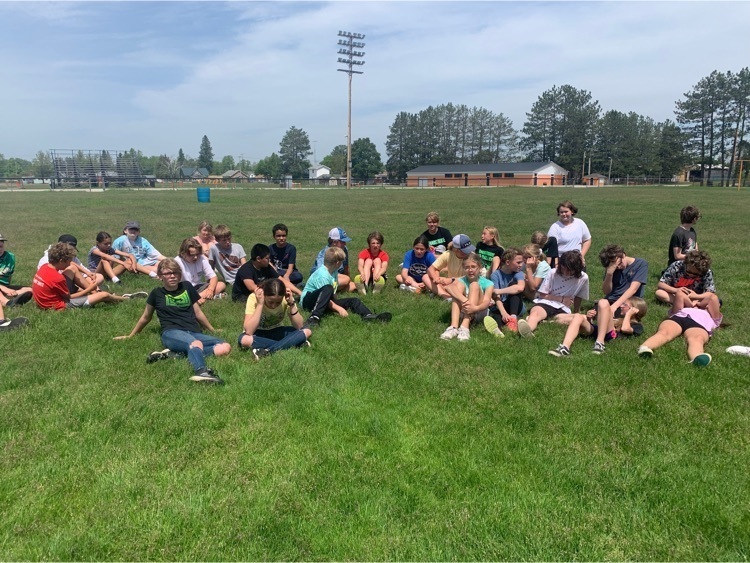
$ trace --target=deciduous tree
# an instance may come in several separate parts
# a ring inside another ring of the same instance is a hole
[[[344,174],[346,169],[347,151],[347,145],[337,145],[331,152],[330,154],[326,156],[321,160],[321,164],[326,166],[331,169],[331,174],[338,175]]]
[[[371,142],[369,138],[361,138],[356,140],[352,144],[352,176],[357,179],[366,181],[382,171],[383,166],[381,157],[374,143]]]

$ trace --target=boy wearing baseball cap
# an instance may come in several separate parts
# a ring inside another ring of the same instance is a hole
[[[165,258],[148,240],[141,236],[140,222],[135,221],[128,221],[123,230],[123,234],[112,242],[112,249],[116,251],[120,251],[134,255],[137,263],[137,271],[148,275],[153,278],[157,277],[156,271],[159,261]]]
[[[341,248],[344,251],[345,257],[342,264],[338,269],[338,291],[343,292],[347,291],[354,292],[356,287],[350,276],[349,267],[347,242],[353,241],[341,227],[335,227],[328,232],[328,245],[319,252],[313,265],[310,272],[311,276],[317,269],[324,267],[324,260],[325,252],[328,248],[333,247]]]

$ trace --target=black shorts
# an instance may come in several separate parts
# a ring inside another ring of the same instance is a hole
[[[705,331],[704,327],[690,317],[677,317],[673,316],[668,319],[666,319],[674,322],[680,326],[682,335],[685,331],[691,328],[699,328]]]
[[[564,314],[565,312],[563,309],[554,307],[550,305],[546,304],[535,304],[532,308],[539,307],[543,309],[547,314],[547,318],[553,318],[560,314]]]

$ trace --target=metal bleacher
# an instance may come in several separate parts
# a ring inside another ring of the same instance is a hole
[[[130,151],[63,149],[51,149],[50,154],[54,169],[52,180],[53,187],[62,188],[82,187],[87,188],[99,187],[104,188],[112,186],[141,186],[147,183],[137,155]]]

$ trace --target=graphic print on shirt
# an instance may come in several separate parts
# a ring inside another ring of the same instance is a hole
[[[191,303],[190,296],[186,290],[176,295],[165,294],[165,302],[166,306],[175,307],[190,307]]]

